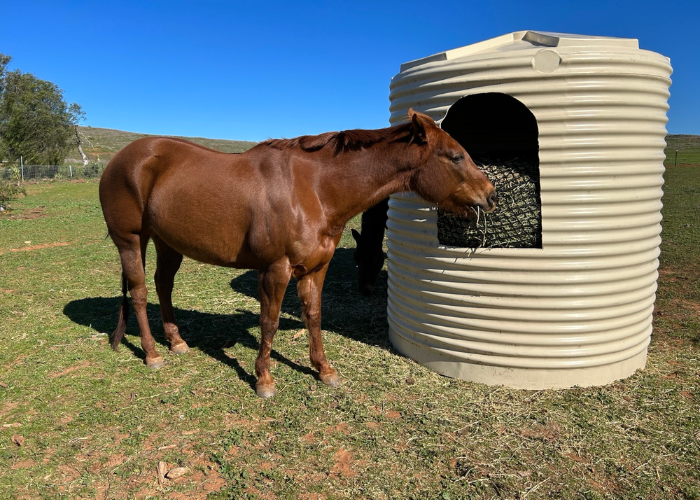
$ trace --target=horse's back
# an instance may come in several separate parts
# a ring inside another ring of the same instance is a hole
[[[105,169],[102,177],[108,185],[121,179],[129,178],[133,182],[139,180],[134,176],[145,176],[162,175],[168,169],[182,165],[190,165],[195,162],[200,162],[205,158],[228,157],[228,155],[182,139],[162,137],[146,137],[135,141],[124,147],[114,156]]]
[[[142,209],[153,188],[156,181],[176,171],[178,175],[185,177],[192,175],[191,171],[213,163],[221,163],[228,155],[181,139],[161,137],[147,137],[135,141],[124,147],[116,154],[105,168],[100,183],[100,199],[103,204],[113,198],[123,201],[125,197],[132,197]]]

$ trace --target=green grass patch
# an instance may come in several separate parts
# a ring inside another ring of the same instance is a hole
[[[350,234],[346,233],[331,265],[324,290],[324,339],[327,355],[343,377],[344,385],[333,390],[317,381],[308,361],[308,347],[293,283],[286,296],[272,358],[278,394],[273,400],[258,400],[252,387],[259,335],[256,273],[212,267],[186,259],[177,277],[173,299],[181,332],[193,350],[182,356],[168,355],[153,286],[147,313],[167,366],[155,373],[144,367],[136,322],[131,317],[124,343],[117,354],[108,348],[105,333],[115,328],[120,289],[118,256],[101,217],[96,181],[27,185],[28,196],[14,201],[12,214],[0,216],[0,498],[442,498],[700,498],[700,393],[698,268],[700,167],[667,170],[657,316],[646,369],[626,380],[600,388],[539,391],[512,390],[444,378],[393,352],[387,338],[385,271],[370,299],[358,295]],[[158,463],[188,469],[183,476],[158,482]],[[153,274],[155,256],[151,244],[146,272]]]
[[[682,134],[678,135],[668,135],[666,138],[667,146],[664,151],[666,157],[664,164],[667,168],[676,166],[680,167],[693,166],[697,167],[700,166],[700,136],[694,135],[687,135]]]

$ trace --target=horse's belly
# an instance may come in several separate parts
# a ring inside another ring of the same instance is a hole
[[[203,207],[186,209],[182,206],[164,206],[155,204],[150,206],[149,215],[151,229],[153,233],[171,247],[180,253],[195,260],[215,265],[239,268],[257,268],[258,264],[247,243],[247,225],[241,216],[237,217],[225,211],[218,211]]]

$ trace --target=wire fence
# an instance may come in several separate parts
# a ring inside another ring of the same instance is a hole
[[[13,179],[17,174],[17,169],[19,169],[19,176],[25,182],[38,182],[44,180],[65,180],[78,179],[99,178],[104,170],[105,165],[93,162],[84,167],[83,166],[61,165],[25,165],[21,168],[15,167],[0,167],[0,178],[7,180]]]

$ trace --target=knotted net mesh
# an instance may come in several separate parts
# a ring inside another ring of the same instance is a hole
[[[497,209],[491,213],[478,212],[474,218],[458,217],[438,209],[438,239],[441,245],[471,248],[542,248],[542,231],[539,168],[538,154],[534,153],[506,159],[482,158],[476,163],[495,187],[498,198]]]

